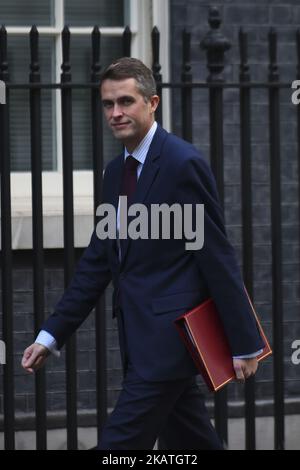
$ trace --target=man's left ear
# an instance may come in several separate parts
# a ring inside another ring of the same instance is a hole
[[[151,106],[153,110],[154,113],[157,108],[160,100],[160,99],[158,95],[153,95],[151,98]]]

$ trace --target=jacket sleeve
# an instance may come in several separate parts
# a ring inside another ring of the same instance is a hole
[[[48,318],[41,328],[49,333],[56,339],[59,350],[65,342],[86,318],[95,305],[98,299],[103,293],[105,289],[111,280],[111,273],[108,263],[105,241],[99,239],[94,231],[89,244],[78,263],[74,276],[68,287],[65,291],[61,299],[56,306],[54,313]]]
[[[264,347],[253,313],[246,294],[243,281],[233,248],[228,239],[225,228],[223,213],[218,196],[215,180],[210,168],[202,156],[196,154],[184,160],[180,169],[176,186],[176,199],[181,203],[192,204],[194,216],[196,204],[204,204],[204,243],[202,248],[191,252],[194,257],[204,281],[218,309],[231,348],[232,356],[246,355],[253,353]],[[194,230],[202,229],[194,225]],[[193,225],[197,218],[193,216]]]

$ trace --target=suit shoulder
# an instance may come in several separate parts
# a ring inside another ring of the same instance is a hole
[[[211,193],[212,193],[217,200],[218,194],[215,178],[210,165],[202,153],[194,145],[170,133],[164,149],[168,165],[172,165],[172,169],[177,180],[178,181],[185,181],[187,185],[193,181],[197,181]]]
[[[172,164],[176,164],[180,166],[184,165],[190,161],[194,161],[205,168],[207,168],[208,164],[202,152],[197,149],[194,145],[175,135],[170,133],[167,138],[165,142],[164,148],[164,152],[172,156]]]

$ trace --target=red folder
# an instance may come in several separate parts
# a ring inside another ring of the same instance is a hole
[[[184,314],[175,320],[175,324],[198,369],[203,377],[207,385],[211,391],[217,391],[228,383],[236,378],[233,366],[232,355],[226,335],[214,302],[211,297],[198,306]],[[260,333],[265,343],[265,346],[262,352],[257,358],[259,362],[273,353],[259,321],[256,313],[249,299]]]

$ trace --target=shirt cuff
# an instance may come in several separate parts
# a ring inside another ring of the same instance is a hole
[[[57,343],[55,339],[51,334],[44,330],[41,330],[36,339],[35,342],[40,344],[44,346],[48,349],[49,349],[52,354],[57,357],[60,357],[61,354],[57,347]]]
[[[248,359],[256,357],[260,355],[263,351],[263,349],[260,349],[259,351],[249,354],[245,355],[233,356],[233,359]]]

